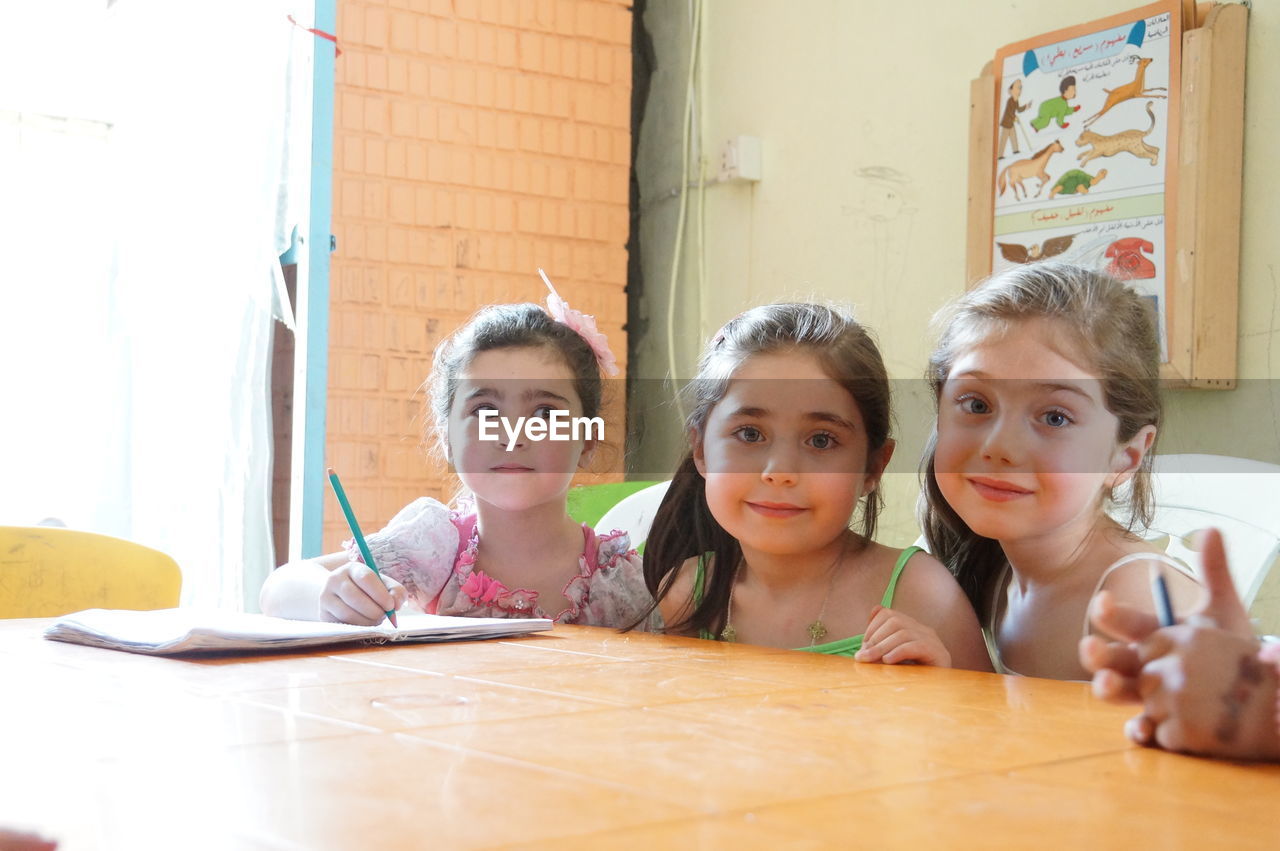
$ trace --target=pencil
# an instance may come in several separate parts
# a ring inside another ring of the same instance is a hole
[[[352,534],[366,565],[370,567],[377,575],[381,576],[381,572],[375,562],[357,522],[343,488],[335,471],[331,468],[327,468],[326,472]],[[388,610],[384,613],[394,628],[398,626],[394,610]]]
[[[1157,567],[1152,578],[1153,595],[1161,628],[1174,625],[1175,621],[1166,581],[1164,577]]]

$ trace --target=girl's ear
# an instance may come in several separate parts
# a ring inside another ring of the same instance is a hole
[[[870,453],[862,491],[863,495],[867,495],[875,491],[896,449],[896,441],[890,438],[885,441],[884,445],[874,452]]]
[[[584,447],[579,457],[577,466],[581,469],[587,469],[593,458],[599,442],[593,439],[584,440]]]
[[[451,471],[456,471],[450,437],[451,423],[447,421],[442,425],[434,422],[428,435],[428,439],[434,439],[436,450],[442,455],[445,462]]]
[[[1147,425],[1140,429],[1130,440],[1120,444],[1117,449],[1111,472],[1107,482],[1109,488],[1114,488],[1126,483],[1141,466],[1144,459],[1154,442],[1157,430],[1155,425]]]
[[[701,437],[696,429],[690,428],[688,432],[688,437],[694,463],[699,474],[705,479],[706,477],[706,467],[704,447]]]

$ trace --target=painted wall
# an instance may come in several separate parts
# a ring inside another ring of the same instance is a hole
[[[425,452],[422,384],[435,346],[479,307],[494,302],[543,301],[546,294],[535,270],[543,266],[573,307],[596,316],[625,368],[626,254],[630,149],[631,13],[623,0],[339,0],[337,80],[335,118],[332,282],[326,461],[337,469],[366,530],[379,529],[401,507],[422,494],[447,500],[457,481]],[[325,498],[324,551],[332,551],[348,534],[334,499]],[[605,416],[621,432],[623,416],[620,394]]]
[[[850,301],[879,337],[895,386],[900,445],[886,482],[885,542],[904,546],[918,536],[913,514],[918,459],[933,414],[920,377],[931,341],[926,326],[933,311],[964,289],[969,83],[1002,44],[1134,7],[1139,4],[1084,0],[1069,4],[926,0],[906,5],[845,0],[704,0],[697,129],[713,171],[725,139],[741,134],[758,135],[764,144],[763,180],[757,184],[720,184],[706,189],[705,225],[699,225],[696,198],[690,201],[675,311],[675,357],[679,374],[688,377],[701,344],[725,321],[747,306],[784,297]],[[1280,215],[1275,187],[1280,171],[1272,154],[1280,127],[1280,6],[1256,4],[1249,24],[1239,352],[1241,388],[1230,392],[1185,391],[1168,394],[1169,422],[1162,451],[1236,454],[1280,463],[1280,387],[1269,379],[1280,375],[1280,263],[1274,250]],[[641,186],[643,301],[650,332],[637,346],[632,375],[658,379],[668,374],[667,306],[680,183],[680,133],[690,41],[690,0],[649,0],[643,21],[654,38],[657,65],[642,127],[637,167]],[[660,383],[642,383],[633,415],[643,418],[644,445],[637,447],[631,468],[646,474],[670,469],[682,438],[671,407],[660,407]]]

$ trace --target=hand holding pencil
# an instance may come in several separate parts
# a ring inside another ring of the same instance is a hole
[[[1101,597],[1092,613],[1094,625],[1119,640],[1108,643],[1092,635],[1080,644],[1081,663],[1094,674],[1094,694],[1109,701],[1142,703],[1143,712],[1126,723],[1126,734],[1136,743],[1200,755],[1244,759],[1280,759],[1280,734],[1276,721],[1277,692],[1280,686],[1276,668],[1258,660],[1259,643],[1232,582],[1220,533],[1210,529],[1201,540],[1207,601],[1181,623],[1176,623],[1160,583],[1155,586],[1157,609],[1167,613],[1158,619]]]
[[[388,620],[387,610],[393,612],[404,606],[408,598],[407,592],[401,584],[387,576],[377,574],[364,563],[349,560],[345,565],[328,572],[320,597],[320,620],[366,626],[375,626]]]
[[[330,467],[326,472],[364,562],[351,561],[329,573],[320,596],[321,620],[371,626],[376,625],[387,619],[396,627],[395,611],[406,603],[408,595],[403,585],[379,571],[336,474]]]
[[[1157,611],[1165,610],[1167,614],[1155,615],[1121,604],[1107,591],[1098,594],[1091,604],[1090,617],[1094,628],[1115,640],[1108,641],[1098,636],[1089,636],[1080,642],[1080,661],[1087,670],[1094,673],[1094,693],[1100,698],[1123,702],[1141,701],[1138,679],[1145,661],[1140,648],[1160,631],[1176,622],[1178,613],[1173,612],[1168,601],[1167,586],[1152,584]],[[1196,627],[1212,626],[1235,634],[1244,639],[1253,639],[1252,624],[1235,590],[1230,574],[1220,532],[1214,528],[1203,532],[1199,544],[1205,595],[1202,603],[1193,610],[1181,612],[1186,623]]]

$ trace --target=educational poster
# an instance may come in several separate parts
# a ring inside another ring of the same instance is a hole
[[[1176,187],[1171,167],[1176,161],[1181,30],[1181,3],[1170,0],[1062,31],[1051,33],[1002,48],[996,56],[997,90],[993,271],[1050,257],[1099,269],[1127,282],[1150,301],[1158,320],[1163,352],[1167,352],[1167,268],[1175,253],[1172,243]]]

